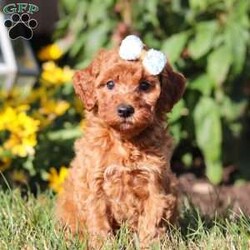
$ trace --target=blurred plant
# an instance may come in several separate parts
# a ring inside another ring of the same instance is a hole
[[[13,171],[11,175],[11,181],[15,183],[26,185],[28,184],[28,176],[24,170],[23,169],[17,170],[16,169],[14,170]]]
[[[116,14],[113,9],[116,1],[112,0],[101,1],[95,0],[88,1],[66,0],[60,0],[59,9],[60,13],[60,17],[54,37],[58,41],[67,41],[67,46],[65,46],[65,52],[67,52],[70,58],[74,59],[73,64],[77,63],[76,67],[85,67],[93,55],[100,47],[108,45],[110,41],[109,37],[110,37],[112,31],[115,27],[117,18]]]
[[[3,154],[3,150],[4,149],[0,148],[0,172],[2,172],[9,168],[9,167],[11,163],[11,158],[6,156],[6,155]]]
[[[9,91],[0,90],[0,169],[9,179],[19,183],[36,185],[36,183],[48,185],[56,192],[60,191],[67,171],[64,166],[68,166],[73,156],[73,142],[81,133],[86,123],[81,118],[83,109],[73,90],[72,82],[73,70],[68,66],[83,67],[87,65],[99,48],[119,44],[122,38],[129,33],[138,34],[149,47],[160,49],[166,53],[169,61],[188,78],[187,90],[184,97],[174,108],[168,119],[171,131],[177,143],[178,159],[186,168],[199,167],[205,162],[207,175],[212,182],[219,183],[222,177],[223,165],[235,164],[240,168],[240,177],[250,179],[249,162],[249,141],[245,135],[249,130],[249,101],[250,61],[249,57],[250,39],[249,1],[241,0],[194,0],[184,1],[180,0],[122,1],[107,0],[102,2],[95,0],[84,1],[70,0],[59,0],[60,17],[54,36],[55,42],[42,49],[37,55],[43,63],[40,79],[31,92],[26,92],[24,88],[16,87]]]
[[[186,27],[173,34],[163,43],[162,47],[169,55],[170,61],[180,67],[186,74],[189,78],[187,89],[184,100],[186,108],[189,110],[189,116],[181,120],[177,126],[181,125],[181,130],[187,133],[183,136],[194,142],[202,151],[206,165],[206,173],[210,180],[215,183],[219,183],[222,177],[223,163],[228,164],[240,159],[233,158],[230,151],[226,150],[227,144],[239,141],[242,127],[242,122],[241,120],[246,113],[247,99],[243,90],[249,79],[249,72],[247,72],[247,65],[249,61],[246,54],[249,52],[250,24],[249,14],[250,8],[250,3],[244,0],[236,1],[211,0],[201,1],[189,0],[189,10],[185,12]],[[182,13],[186,10],[180,6],[176,9],[176,13]],[[245,167],[245,173],[243,168],[241,173],[246,176],[247,165]]]
[[[59,170],[58,172],[56,168],[51,168],[49,173],[47,179],[49,183],[49,187],[55,192],[58,193],[62,191],[63,190],[63,186],[62,185],[64,182],[68,174],[68,168],[64,166],[62,166]]]
[[[36,134],[38,130],[39,126],[39,121],[32,118],[26,114],[26,110],[30,108],[27,106],[20,106],[15,109],[8,107],[3,110],[0,114],[1,119],[0,124],[0,133],[2,130],[2,136],[8,138],[5,140],[3,140],[3,149],[10,152],[12,154],[21,157],[25,157],[29,155],[34,155],[34,148],[37,143]],[[10,134],[8,135],[5,134]]]
[[[41,76],[41,80],[43,80],[45,85],[58,85],[63,84],[72,80],[73,75],[73,71],[67,66],[62,67],[64,68],[58,67],[53,61],[49,61],[45,63],[44,63],[42,68],[43,70]]]
[[[48,179],[48,173],[51,173],[51,165],[59,169],[63,165],[68,165],[73,156],[73,143],[76,137],[80,136],[81,130],[80,125],[82,109],[76,100],[71,82],[74,71],[68,66],[59,67],[54,61],[44,62],[42,66],[41,77],[33,89],[29,92],[24,91],[21,87],[17,86],[9,91],[2,89],[0,93],[0,171],[4,172],[5,176],[9,179],[10,183],[25,185],[40,185],[45,181],[49,181],[50,185],[56,192],[55,185],[59,186],[56,182],[55,175]],[[62,180],[61,176],[65,171],[63,169],[59,173],[58,179]],[[55,181],[52,186],[52,179]]]
[[[187,1],[175,0],[171,1],[165,0],[139,1],[125,0],[116,1],[110,0],[100,2],[96,0],[85,1],[69,0],[60,0],[60,13],[61,17],[55,33],[55,38],[72,37],[71,46],[65,51],[76,67],[86,66],[99,48],[104,46],[108,47],[112,44],[118,44],[125,35],[130,32],[138,34],[149,47],[159,48],[166,53],[171,63],[188,77],[187,89],[183,100],[177,104],[169,117],[171,131],[178,142],[185,140],[191,148],[185,146],[180,159],[189,159],[189,167],[191,158],[194,165],[197,161],[192,152],[193,148],[200,148],[206,164],[206,174],[212,182],[219,183],[222,178],[223,164],[236,164],[241,167],[241,175],[250,179],[249,166],[240,164],[238,153],[238,147],[231,144],[239,145],[243,130],[243,120],[247,118],[247,96],[249,92],[243,91],[246,87],[250,77],[248,68],[250,64],[249,55],[250,2],[243,0],[191,0]]]
[[[56,60],[60,59],[63,55],[63,51],[59,46],[59,45],[54,43],[54,44],[47,45],[47,46],[43,48],[39,51],[38,56],[39,60],[44,61]]]

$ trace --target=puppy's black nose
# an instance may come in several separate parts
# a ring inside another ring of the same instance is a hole
[[[133,106],[125,104],[120,104],[117,108],[118,115],[121,117],[126,118],[130,116],[134,113],[134,109]]]

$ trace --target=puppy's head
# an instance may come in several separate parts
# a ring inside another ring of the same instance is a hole
[[[123,60],[119,56],[117,49],[105,51],[103,49],[86,69],[76,72],[74,79],[74,86],[76,93],[81,99],[84,104],[86,110],[104,121],[109,126],[124,135],[134,135],[138,134],[153,123],[156,119],[161,119],[164,113],[170,111],[175,103],[180,99],[184,91],[185,79],[181,74],[174,72],[170,65],[167,63],[161,73],[157,75],[152,75],[145,70],[140,60],[134,61]]]

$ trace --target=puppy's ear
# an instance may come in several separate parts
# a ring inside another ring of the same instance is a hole
[[[101,67],[107,56],[107,52],[104,50],[100,50],[97,54],[94,60],[86,69],[76,72],[73,79],[75,92],[80,98],[84,105],[86,109],[86,110],[90,111],[96,106],[97,102],[96,94],[95,89],[95,83],[96,79],[101,71]]]
[[[161,93],[158,102],[158,108],[160,112],[169,112],[177,101],[181,98],[184,92],[186,79],[183,75],[174,71],[171,66],[167,63],[163,71],[160,75],[159,77],[161,84]]]
[[[86,68],[87,69],[81,70],[76,72],[73,78],[73,80],[75,92],[79,97],[83,103],[87,111],[88,110],[89,111],[93,109],[96,103],[96,96],[94,87],[95,77],[94,73],[92,69],[92,63],[91,65]]]

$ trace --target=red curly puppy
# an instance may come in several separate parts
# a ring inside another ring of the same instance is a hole
[[[159,237],[164,230],[164,222],[174,222],[177,214],[177,207],[176,180],[170,171],[171,139],[164,126],[165,122],[165,113],[171,111],[172,107],[181,97],[184,90],[185,80],[182,75],[173,71],[167,62],[159,74],[153,74],[148,72],[140,59],[132,60],[125,60],[121,58],[117,49],[101,51],[91,64],[87,68],[76,73],[74,79],[74,87],[77,94],[85,105],[87,122],[84,137],[76,141],[75,147],[76,155],[64,186],[63,192],[59,194],[56,211],[57,218],[73,233],[82,234],[86,232],[90,235],[90,246],[94,249],[98,249],[106,237],[114,232],[123,222],[127,222],[131,230],[138,234],[142,248],[148,247],[153,240]]]

